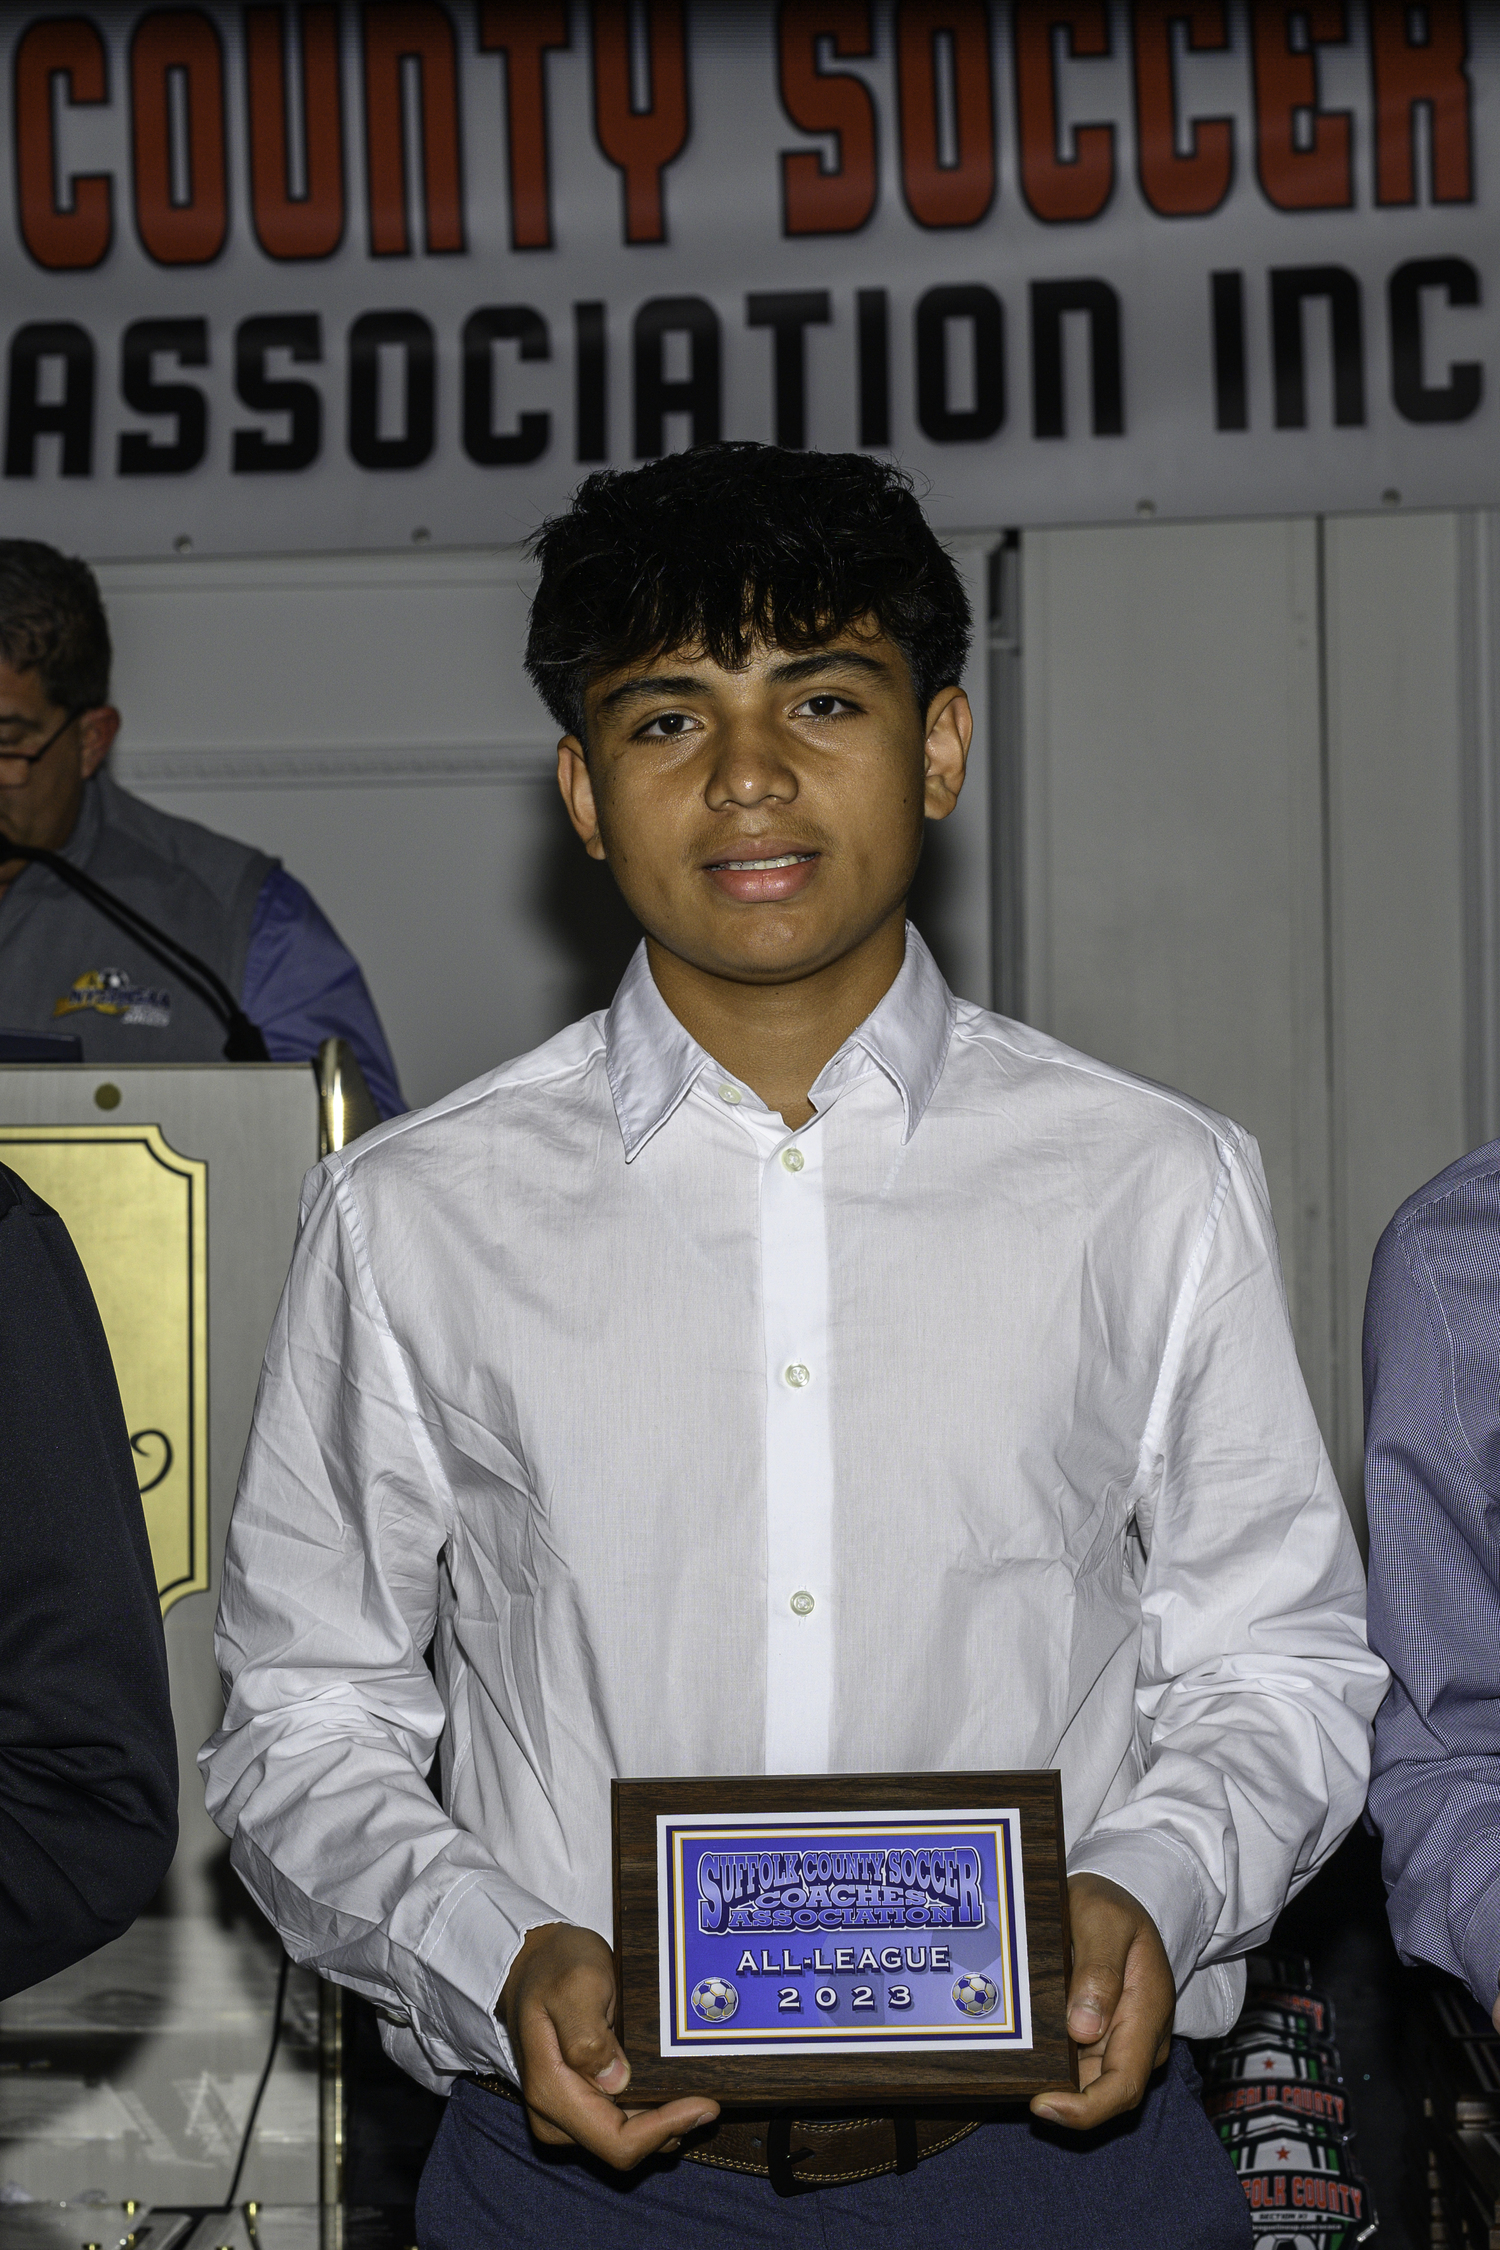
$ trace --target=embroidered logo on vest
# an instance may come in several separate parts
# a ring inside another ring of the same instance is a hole
[[[54,1003],[55,1019],[83,1010],[120,1018],[127,1025],[166,1028],[170,1021],[171,996],[169,990],[136,984],[123,970],[109,968],[81,973],[68,991]]]

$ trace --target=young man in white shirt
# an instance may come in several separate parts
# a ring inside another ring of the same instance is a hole
[[[376,2001],[392,2054],[429,2085],[456,2085],[418,2211],[423,2250],[562,2243],[927,2245],[982,2212],[994,2245],[1225,2246],[1250,2239],[1241,2191],[1195,2100],[1182,2033],[1224,2031],[1239,2010],[1243,1955],[1358,1814],[1385,1671],[1364,1644],[1360,1566],[1294,1357],[1255,1145],[1224,1119],[953,998],[903,912],[927,819],[952,811],[970,742],[963,589],[899,473],[868,458],[719,445],[589,481],[543,534],[527,665],[562,728],[558,780],[584,848],[607,864],[647,934],[610,1010],[320,1167],[272,1341],[228,1546],[219,1641],[230,1705],[204,1766],[238,1869],[295,1954]],[[611,2019],[609,1784],[614,1775],[1053,1767],[1063,1772],[1075,1957],[1068,2002],[1084,2078],[904,2169],[780,2197],[701,2098],[632,2113]],[[423,1780],[441,1739],[441,1805]]]

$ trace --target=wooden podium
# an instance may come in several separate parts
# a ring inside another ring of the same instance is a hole
[[[212,1635],[224,1538],[265,1346],[293,1247],[301,1179],[320,1154],[320,1086],[309,1065],[212,1064],[169,1066],[17,1065],[0,1066],[0,1159],[57,1209],[70,1230],[98,1302],[124,1402],[162,1598],[181,1768],[180,1845],[159,1906],[112,1946],[0,2009],[0,2054],[23,2067],[0,2075],[0,2134],[7,2142],[7,2174],[31,2196],[55,2202],[88,2185],[145,2205],[208,2205],[224,2199],[270,2034],[277,1958],[227,1880],[227,1845],[206,1814],[195,1754],[222,1714]],[[320,2200],[316,1980],[304,1978],[307,2038],[287,2037],[277,2067],[273,2134],[264,2108],[242,2192],[267,2202],[315,2204]]]

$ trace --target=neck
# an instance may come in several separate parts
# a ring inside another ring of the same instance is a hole
[[[647,935],[648,960],[661,997],[694,1039],[795,1129],[815,1114],[808,1092],[825,1066],[890,989],[903,963],[905,948],[904,905],[853,950],[828,965],[787,981],[771,984],[742,982],[706,971],[668,951]]]

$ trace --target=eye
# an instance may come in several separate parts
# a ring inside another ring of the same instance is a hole
[[[635,739],[658,740],[677,740],[695,727],[698,723],[692,714],[679,711],[669,711],[657,715],[636,730]]]
[[[848,699],[830,692],[824,692],[809,697],[796,707],[793,716],[806,717],[815,720],[827,720],[857,712],[858,706]]]

